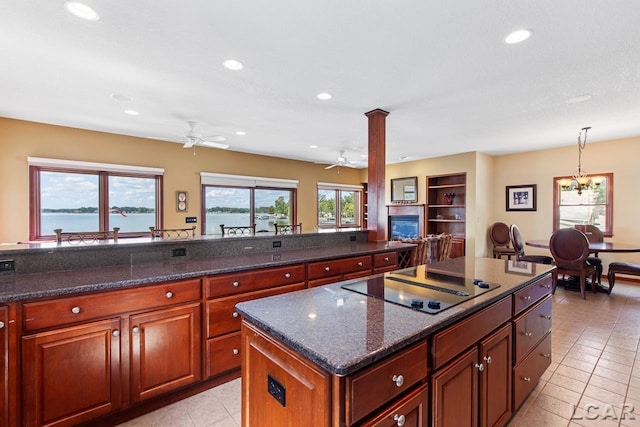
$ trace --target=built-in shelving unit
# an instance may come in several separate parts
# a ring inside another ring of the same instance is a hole
[[[427,234],[438,234],[445,233],[453,235],[451,257],[464,256],[465,252],[466,224],[466,173],[427,176]]]
[[[362,228],[364,229],[368,229],[368,184],[366,183],[362,183],[363,188],[362,197]]]

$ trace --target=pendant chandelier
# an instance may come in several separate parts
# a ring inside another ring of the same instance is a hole
[[[565,179],[558,181],[563,190],[570,190],[577,189],[577,194],[581,195],[583,190],[592,189],[596,189],[602,182],[604,178],[602,177],[589,177],[585,169],[582,168],[581,159],[583,149],[585,149],[587,140],[587,135],[588,131],[592,127],[585,127],[579,132],[578,139],[578,166],[571,179]],[[584,131],[584,139],[581,137]]]

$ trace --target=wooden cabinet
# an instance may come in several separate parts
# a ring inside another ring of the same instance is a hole
[[[373,274],[391,271],[395,270],[399,268],[399,254],[395,251],[390,251],[392,252],[387,252],[373,255]]]
[[[243,301],[247,301],[303,289],[305,288],[305,265],[293,265],[292,266],[264,269],[259,272],[254,271],[234,273],[208,277],[206,281],[206,314],[205,318],[206,344],[205,377],[212,377],[235,370],[239,371],[241,364],[241,352],[240,339],[241,319],[234,306]]]
[[[22,405],[23,423],[27,426],[60,426],[75,425],[125,407],[135,402],[179,388],[201,380],[201,284],[199,279],[165,283],[137,289],[131,289],[27,303],[23,305],[23,326],[31,333],[22,337]]]
[[[366,276],[371,274],[372,270],[372,255],[359,256],[350,257],[333,260],[322,261],[309,263],[307,266],[308,286],[311,287],[319,286],[344,280]]]
[[[427,176],[427,207],[427,234],[438,234],[445,233],[453,235],[450,258],[465,256],[466,218],[466,172],[454,174]]]
[[[4,306],[0,306],[0,425],[5,426],[9,425],[9,410],[10,408],[9,399],[9,332],[8,334],[9,316],[8,307]]]
[[[423,385],[400,400],[381,411],[378,415],[362,424],[363,427],[395,427],[399,426],[410,427],[428,427],[428,389],[426,385]]]
[[[433,426],[466,425],[475,426],[479,424],[485,426],[505,425],[512,415],[511,406],[512,333],[510,324],[502,321],[503,325],[439,369],[432,377],[432,422]],[[488,308],[491,312],[479,313],[474,321],[485,322],[493,322],[491,328],[500,317],[496,315],[503,310],[505,306],[510,305],[510,300],[506,298],[503,302]],[[465,341],[462,335],[474,336],[473,332],[458,330],[459,325],[442,332],[446,339]]]

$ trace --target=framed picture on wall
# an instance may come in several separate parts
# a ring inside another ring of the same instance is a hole
[[[536,184],[529,185],[506,186],[506,211],[536,211],[536,201],[537,193],[536,195],[537,186]]]
[[[188,193],[185,191],[177,191],[176,194],[176,206],[177,212],[186,212],[188,209]]]
[[[505,273],[512,273],[522,275],[531,276],[535,275],[536,270],[535,267],[535,263],[522,261],[512,260],[507,260],[505,264]]]

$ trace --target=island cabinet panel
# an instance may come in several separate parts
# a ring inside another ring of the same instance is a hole
[[[201,379],[201,360],[202,350],[200,328],[201,318],[201,304],[198,302],[130,316],[129,323],[131,330],[130,336],[131,344],[131,400],[135,402],[162,394],[193,383]]]
[[[399,426],[410,427],[428,427],[428,389],[426,384],[425,384],[393,404],[383,410],[373,418],[366,421],[362,424],[362,427],[395,427]]]
[[[480,362],[484,367],[484,371],[479,371],[480,387],[480,421],[482,426],[505,426],[512,415],[512,334],[510,324],[506,325],[482,341],[479,346],[480,354]]]
[[[511,320],[511,305],[512,307],[511,295],[476,313],[465,318],[446,329],[437,333],[433,336],[431,349],[434,363],[432,368],[437,369],[466,349],[478,343],[481,339],[507,321]]]
[[[552,278],[548,274],[546,277],[535,282],[525,287],[514,293],[513,298],[513,315],[515,316],[534,305],[547,295],[550,295],[552,291]]]
[[[398,262],[399,256],[397,251],[393,251],[373,255],[373,274],[391,271],[398,269]]]
[[[517,364],[540,342],[543,337],[551,331],[552,321],[552,300],[550,294],[525,313],[514,319],[515,358],[514,363]]]
[[[10,403],[9,383],[10,362],[11,358],[9,350],[10,345],[9,340],[9,308],[6,306],[0,306],[0,426],[8,426],[14,421],[10,419],[10,409],[12,413],[15,404]]]
[[[474,347],[456,358],[453,362],[436,372],[431,378],[432,390],[432,425],[436,427],[447,427],[451,425],[478,426],[478,377],[477,372],[478,348]]]
[[[207,277],[206,294],[206,298],[212,298],[264,289],[271,288],[275,286],[305,282],[305,266],[302,264],[290,266],[270,268],[243,272],[224,274]]]
[[[534,351],[530,352],[524,360],[515,366],[513,378],[514,386],[513,384],[514,396],[513,402],[514,408],[514,413],[519,408],[526,398],[536,386],[539,380],[551,363],[551,334],[547,334],[539,344],[535,347]]]
[[[290,426],[323,427],[330,426],[331,379],[330,375],[283,345],[259,332],[244,321],[242,327],[242,351],[243,355],[242,372],[242,425],[246,427],[277,427]]]
[[[373,365],[362,372],[347,377],[346,384],[346,419],[347,425],[351,425],[360,420],[396,397],[410,389],[414,385],[420,382],[426,382],[428,373],[427,364],[428,355],[426,340],[414,346]]]
[[[23,424],[27,426],[72,426],[108,413],[121,407],[122,403],[121,384],[121,345],[120,338],[121,322],[120,317],[26,336],[22,339],[22,361],[23,365],[22,386]]]
[[[372,255],[350,257],[334,260],[312,262],[307,265],[307,270],[308,286],[311,287],[319,286],[344,280],[367,276],[371,274],[372,270]]]

